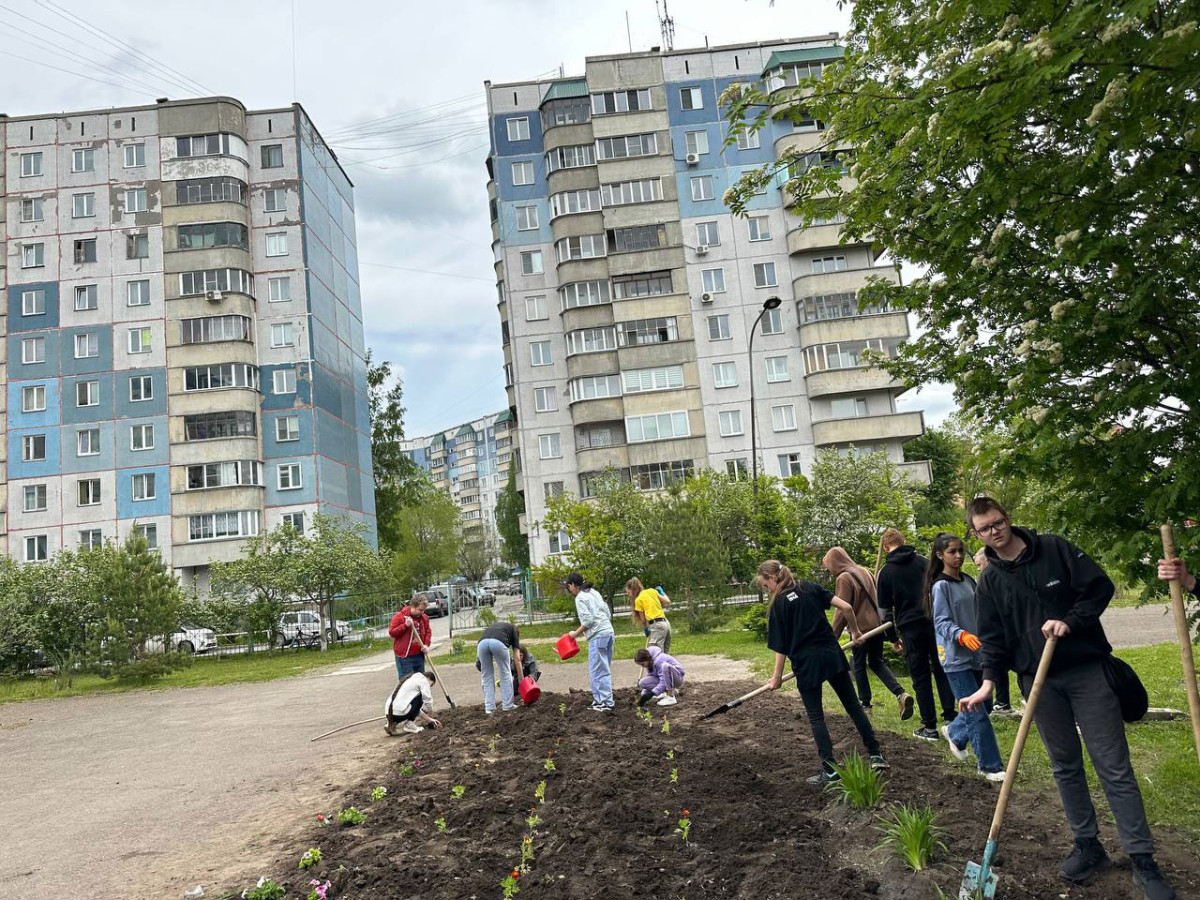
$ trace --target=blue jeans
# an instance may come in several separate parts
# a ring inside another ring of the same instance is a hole
[[[415,656],[405,657],[396,656],[395,660],[398,676],[401,681],[411,673],[418,672],[424,674],[425,670],[425,658],[424,654],[419,654]]]
[[[499,676],[502,705],[505,710],[514,708],[513,695],[513,681],[511,675],[511,658],[508,646],[499,640],[493,638],[480,641],[477,648],[477,658],[480,663],[485,712],[492,712],[495,707],[495,681]]]
[[[612,688],[611,666],[613,655],[615,634],[609,633],[604,635],[593,637],[588,640],[589,685],[592,693],[595,705],[611,708],[615,706]]]
[[[975,752],[979,770],[986,773],[1003,771],[1004,767],[995,735],[989,716],[991,705],[990,700],[985,708],[971,712],[961,712],[948,726],[950,737],[960,749],[970,744]],[[976,692],[982,684],[982,675],[979,671],[967,669],[945,673],[957,700],[962,699]]]

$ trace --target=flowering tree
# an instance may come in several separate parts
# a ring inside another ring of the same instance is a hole
[[[889,303],[917,314],[920,334],[887,367],[910,383],[937,379],[951,382],[968,415],[1005,432],[1003,466],[1010,475],[1037,477],[1061,489],[1060,528],[1085,521],[1132,577],[1145,578],[1155,522],[1178,520],[1200,508],[1200,468],[1184,461],[1200,459],[1200,360],[1196,198],[1200,184],[1200,103],[1200,1],[1074,0],[1070,3],[863,0],[854,4],[844,57],[818,79],[781,93],[735,86],[724,97],[735,130],[759,127],[767,116],[803,113],[828,124],[816,156],[793,155],[742,180],[726,198],[740,212],[757,185],[780,175],[794,210],[805,222],[840,212],[848,238],[873,240],[928,274],[903,286],[877,282],[860,293],[861,303]],[[1185,547],[1200,548],[1196,529],[1182,536]]]

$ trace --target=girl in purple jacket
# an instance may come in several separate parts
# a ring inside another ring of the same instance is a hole
[[[646,674],[638,682],[639,693],[639,706],[645,706],[653,697],[658,697],[657,706],[669,706],[677,704],[676,691],[683,682],[685,675],[683,668],[679,662],[660,648],[652,645],[635,653],[634,661],[644,668]]]

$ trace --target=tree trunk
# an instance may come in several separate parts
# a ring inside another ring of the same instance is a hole
[[[327,599],[318,602],[319,627],[320,631],[319,636],[319,646],[322,653],[328,649],[328,621],[326,605],[332,603],[332,599]]]

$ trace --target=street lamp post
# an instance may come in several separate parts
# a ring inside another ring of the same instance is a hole
[[[779,308],[782,301],[778,296],[771,296],[764,301],[762,308],[754,322],[750,331],[748,348],[751,428],[752,432],[752,489],[756,501],[758,492],[757,437],[757,420],[755,408],[754,375],[755,368],[753,360],[753,340],[760,322],[767,312]]]

